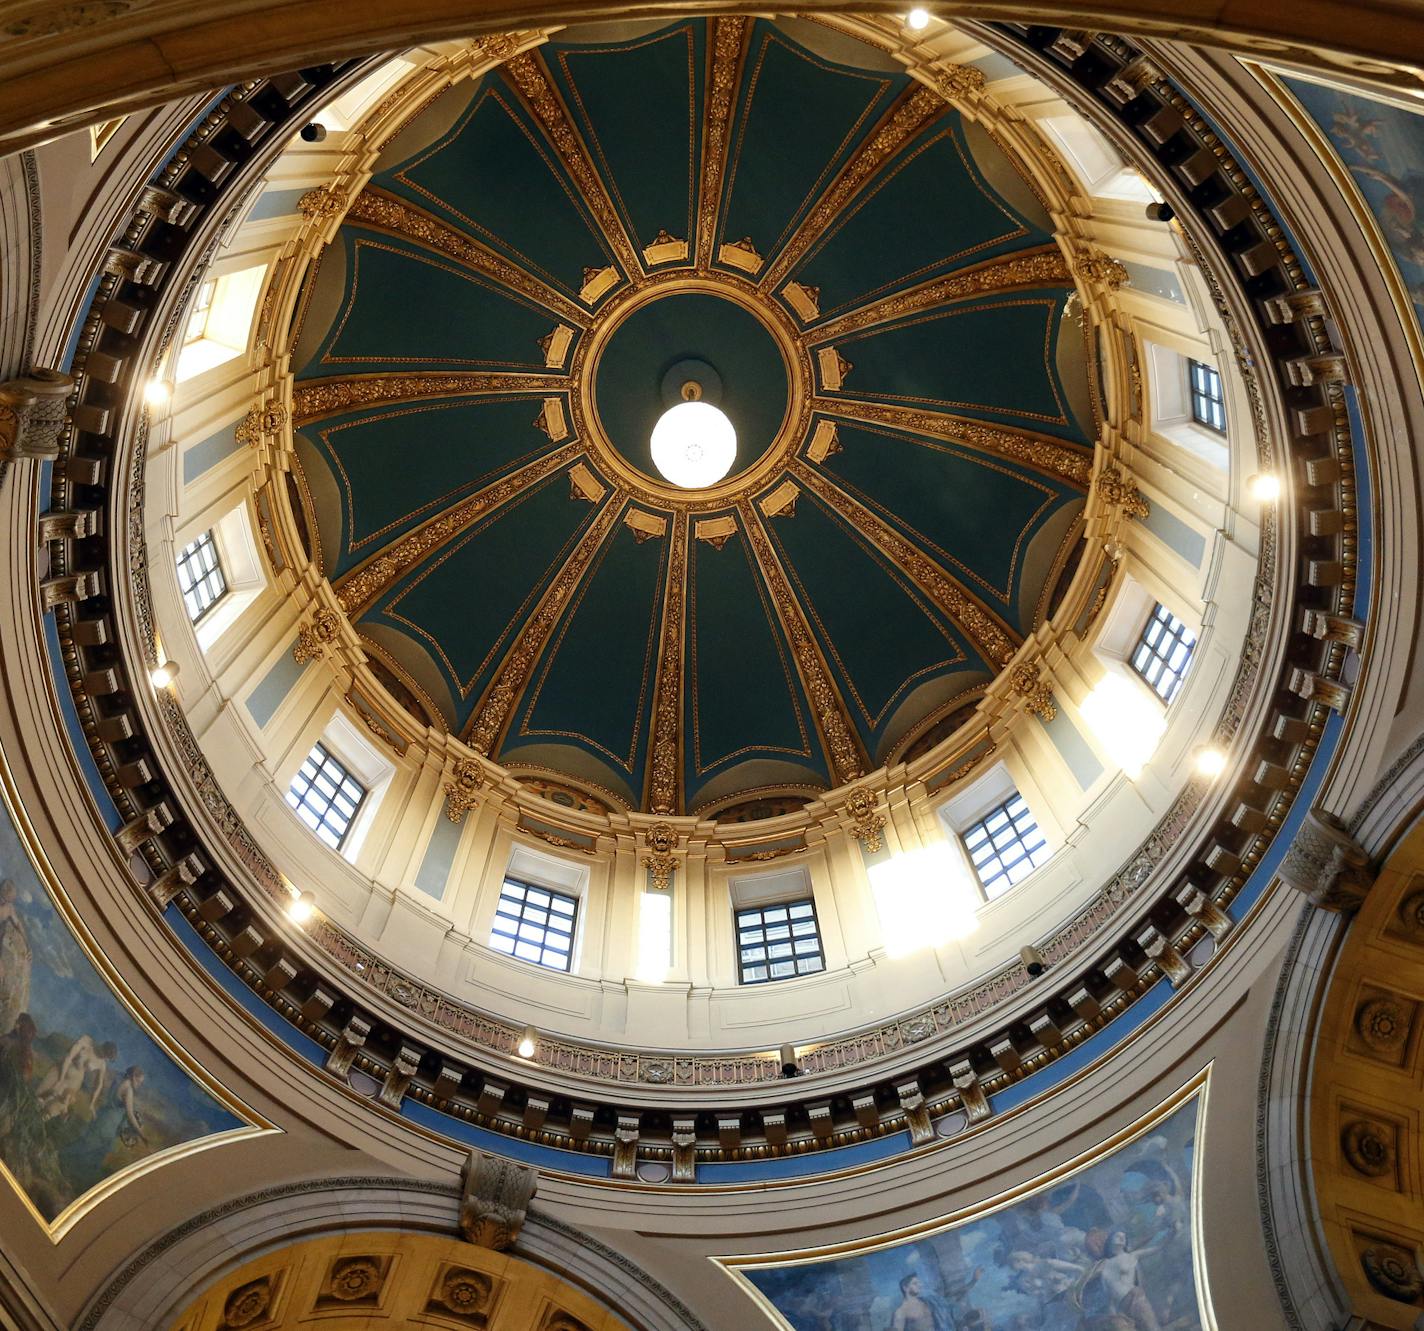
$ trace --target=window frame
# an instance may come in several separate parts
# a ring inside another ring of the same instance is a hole
[[[1187,393],[1190,416],[1194,423],[1221,436],[1227,435],[1227,420],[1224,378],[1216,366],[1192,357],[1186,357]],[[1202,384],[1197,381],[1200,373]],[[1201,406],[1205,403],[1205,415]]]
[[[807,895],[746,904],[733,904],[733,938],[736,955],[738,986],[748,986],[766,984],[798,979],[825,973],[828,969],[825,945],[813,892]],[[765,936],[768,929],[767,912],[785,910],[788,939],[794,945],[790,960],[795,968],[791,974],[775,975],[770,972],[775,962],[769,953],[770,941]],[[820,964],[813,969],[801,970],[801,959],[795,951],[796,936],[793,931],[796,924],[808,918],[794,919],[790,913],[792,908],[807,906],[816,948],[814,955]],[[743,956],[744,948],[743,939],[744,917],[757,916],[759,921],[751,928],[759,928],[763,935],[762,942],[750,945],[759,948],[764,952],[760,961],[747,962]],[[747,969],[760,965],[769,972],[760,978],[747,978]]]
[[[581,897],[576,893],[524,878],[507,870],[500,883],[500,890],[490,924],[487,946],[502,956],[558,974],[573,974],[580,916]],[[549,906],[542,908],[547,918],[542,924],[531,925],[542,930],[538,945],[539,959],[520,955],[517,950],[520,943],[530,941],[521,937],[520,930],[525,923],[525,909],[529,904],[527,897],[528,892],[545,893],[550,899]],[[567,949],[549,948],[548,941],[552,919],[556,912],[552,908],[555,900],[569,903]],[[518,917],[506,912],[502,918],[514,920],[514,932],[504,932],[497,928],[506,899],[506,890],[512,886],[527,894],[518,901],[520,911]],[[543,954],[564,952],[564,965],[553,964],[543,959]],[[511,947],[507,950],[495,943],[496,935],[510,939]]]
[[[175,558],[175,567],[180,596],[188,615],[190,625],[196,628],[232,591],[222,559],[222,553],[215,528],[210,526],[199,533],[179,550]],[[214,573],[222,588],[194,614],[189,599]],[[206,569],[188,586],[184,586],[189,564],[201,556],[205,548],[211,552],[212,566]]]
[[[1183,619],[1160,601],[1155,600],[1125,659],[1128,668],[1152,693],[1165,708],[1170,707],[1179,695],[1189,673],[1200,638]],[[1171,640],[1172,647],[1166,654],[1159,650],[1160,634],[1157,642],[1149,641],[1149,635],[1155,626],[1160,626]],[[1148,654],[1148,668],[1153,662],[1160,663],[1159,678],[1155,681],[1138,661],[1144,652]],[[1171,664],[1172,651],[1179,645],[1185,645],[1187,650],[1180,669]],[[1170,675],[1172,682],[1167,693],[1160,689],[1158,680]]]
[[[328,745],[324,736],[316,741],[291,778],[284,799],[288,807],[319,842],[341,855],[371,795],[371,787],[364,783],[350,765]],[[338,796],[343,794],[348,783],[360,792],[349,814],[344,814],[345,822],[339,831],[328,819]],[[316,787],[317,778],[324,774],[332,780],[336,788],[333,794],[325,799],[325,806],[319,810],[305,799]],[[305,779],[307,788],[294,798],[297,782]],[[303,815],[304,808],[318,819],[314,827]],[[315,770],[309,779],[304,776],[307,765],[315,761]],[[327,770],[329,765],[340,772],[340,778],[333,778]],[[336,838],[334,842],[321,834],[323,827]]]
[[[957,832],[969,869],[985,900],[991,902],[1007,894],[1051,859],[1053,851],[1045,829],[1022,792],[1015,786],[1002,798]],[[1000,814],[1006,817],[1013,836],[1012,844],[1023,852],[1011,862],[1006,862],[995,837],[997,829],[990,829],[990,821]],[[986,859],[999,861],[1000,869],[986,880],[970,839],[981,832],[991,853]],[[1012,869],[1026,859],[1029,867],[1017,880],[1011,877]],[[1025,831],[1037,834],[1037,844],[1030,845]],[[1016,802],[1022,806],[1022,815],[1015,814],[1011,808]],[[1019,826],[1022,817],[1029,821],[1026,831]]]

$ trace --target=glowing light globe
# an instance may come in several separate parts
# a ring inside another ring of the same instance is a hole
[[[657,422],[651,437],[652,459],[659,473],[671,484],[688,489],[706,488],[721,480],[731,468],[736,456],[736,432],[728,417],[718,408],[705,401],[682,401],[668,409]]]

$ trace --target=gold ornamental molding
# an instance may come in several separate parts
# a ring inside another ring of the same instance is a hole
[[[648,805],[655,814],[673,814],[681,807],[683,758],[682,732],[685,631],[684,626],[689,517],[685,514],[673,515],[673,535],[663,605],[663,622],[651,730]]]
[[[868,763],[858,741],[844,701],[832,682],[832,677],[799,604],[755,510],[755,505],[745,498],[737,504],[744,527],[794,655],[800,677],[810,699],[822,740],[839,782],[843,785],[865,774]]]
[[[695,265],[701,271],[711,267],[715,237],[718,227],[729,140],[728,134],[733,104],[751,20],[741,17],[719,17],[713,21],[712,62],[703,128],[702,169],[698,199]]]
[[[300,628],[292,649],[292,656],[295,663],[301,665],[324,658],[328,649],[337,642],[340,634],[341,617],[338,612],[328,607],[322,607],[317,610],[311,623]]]
[[[810,330],[808,335],[818,341],[835,339],[867,326],[890,321],[911,313],[988,293],[1070,283],[1072,276],[1068,264],[1057,245],[1049,245],[987,261],[874,302]],[[788,294],[797,284],[792,283],[785,289]]]
[[[453,823],[460,823],[467,812],[479,806],[479,793],[485,783],[484,773],[478,763],[471,759],[460,759],[454,764],[450,779],[443,787],[445,798],[444,809],[447,819]]]
[[[867,854],[878,854],[883,848],[882,834],[887,822],[885,816],[878,811],[878,802],[875,793],[864,786],[853,791],[843,806],[845,811],[851,817],[851,833],[861,844]]]
[[[582,308],[520,267],[445,224],[426,211],[377,188],[368,186],[357,195],[347,211],[345,220],[363,223],[387,234],[411,240],[428,249],[448,257],[535,302],[580,328],[586,327],[589,315]]]
[[[575,129],[566,107],[551,83],[547,70],[537,55],[526,52],[515,56],[503,66],[518,91],[534,113],[547,138],[575,183],[628,277],[636,277],[643,273],[642,256],[626,231],[581,138]]]
[[[1096,491],[1108,505],[1121,509],[1127,516],[1145,520],[1150,514],[1150,503],[1132,483],[1120,473],[1116,467],[1109,467],[1099,474],[1096,484]]]
[[[412,566],[455,537],[479,518],[491,512],[537,482],[554,473],[581,455],[581,446],[575,441],[536,460],[521,469],[462,501],[380,551],[335,582],[334,587],[343,611],[353,618],[381,596]]]
[[[544,644],[566,608],[598,549],[618,520],[627,501],[626,496],[615,494],[603,507],[584,534],[553,584],[548,588],[501,665],[466,728],[465,739],[477,753],[488,756],[507,724],[514,703],[523,687]]]
[[[1057,480],[1066,481],[1086,490],[1092,478],[1092,452],[1046,435],[991,425],[964,417],[889,404],[865,402],[849,399],[816,397],[810,403],[812,411],[859,422],[886,426],[983,451],[1005,460],[1025,465]]]
[[[672,876],[678,865],[676,853],[679,837],[670,823],[660,822],[648,829],[645,839],[647,849],[645,864],[651,876],[651,885],[655,890],[664,891],[670,887]]]
[[[564,375],[522,373],[403,373],[399,372],[305,380],[292,389],[292,414],[294,425],[300,427],[325,417],[372,405],[410,402],[451,397],[527,394],[533,397],[571,389],[571,379]]]
[[[778,288],[800,259],[863,186],[923,128],[945,112],[947,107],[942,95],[927,87],[918,85],[904,93],[888,111],[878,127],[861,146],[763,274],[759,286],[768,291]]]
[[[791,467],[798,479],[896,564],[977,647],[987,660],[1001,669],[1007,665],[1022,644],[1022,638],[966,587],[879,516],[841,490],[798,458]]]
[[[1022,701],[1025,711],[1048,723],[1057,717],[1057,707],[1053,699],[1053,690],[1051,681],[1042,678],[1042,665],[1035,661],[1026,661],[1013,666],[1010,676],[1010,685],[1014,695]]]

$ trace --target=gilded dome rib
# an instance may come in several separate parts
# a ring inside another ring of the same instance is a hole
[[[721,17],[713,21],[713,37],[705,102],[702,147],[702,168],[698,202],[695,253],[695,266],[702,271],[711,266],[720,217],[733,111],[736,103],[752,20],[739,17]]]
[[[304,380],[294,387],[292,395],[292,423],[299,428],[331,416],[342,414],[360,407],[431,400],[527,393],[531,396],[568,392],[573,381],[566,375],[499,372],[453,372],[439,373],[390,371]]]

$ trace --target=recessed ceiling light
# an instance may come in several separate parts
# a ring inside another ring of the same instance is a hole
[[[713,485],[727,474],[735,460],[737,443],[735,430],[725,413],[708,402],[692,400],[680,402],[667,410],[658,421],[651,436],[652,459],[659,473],[673,485],[687,489],[698,489]]]

